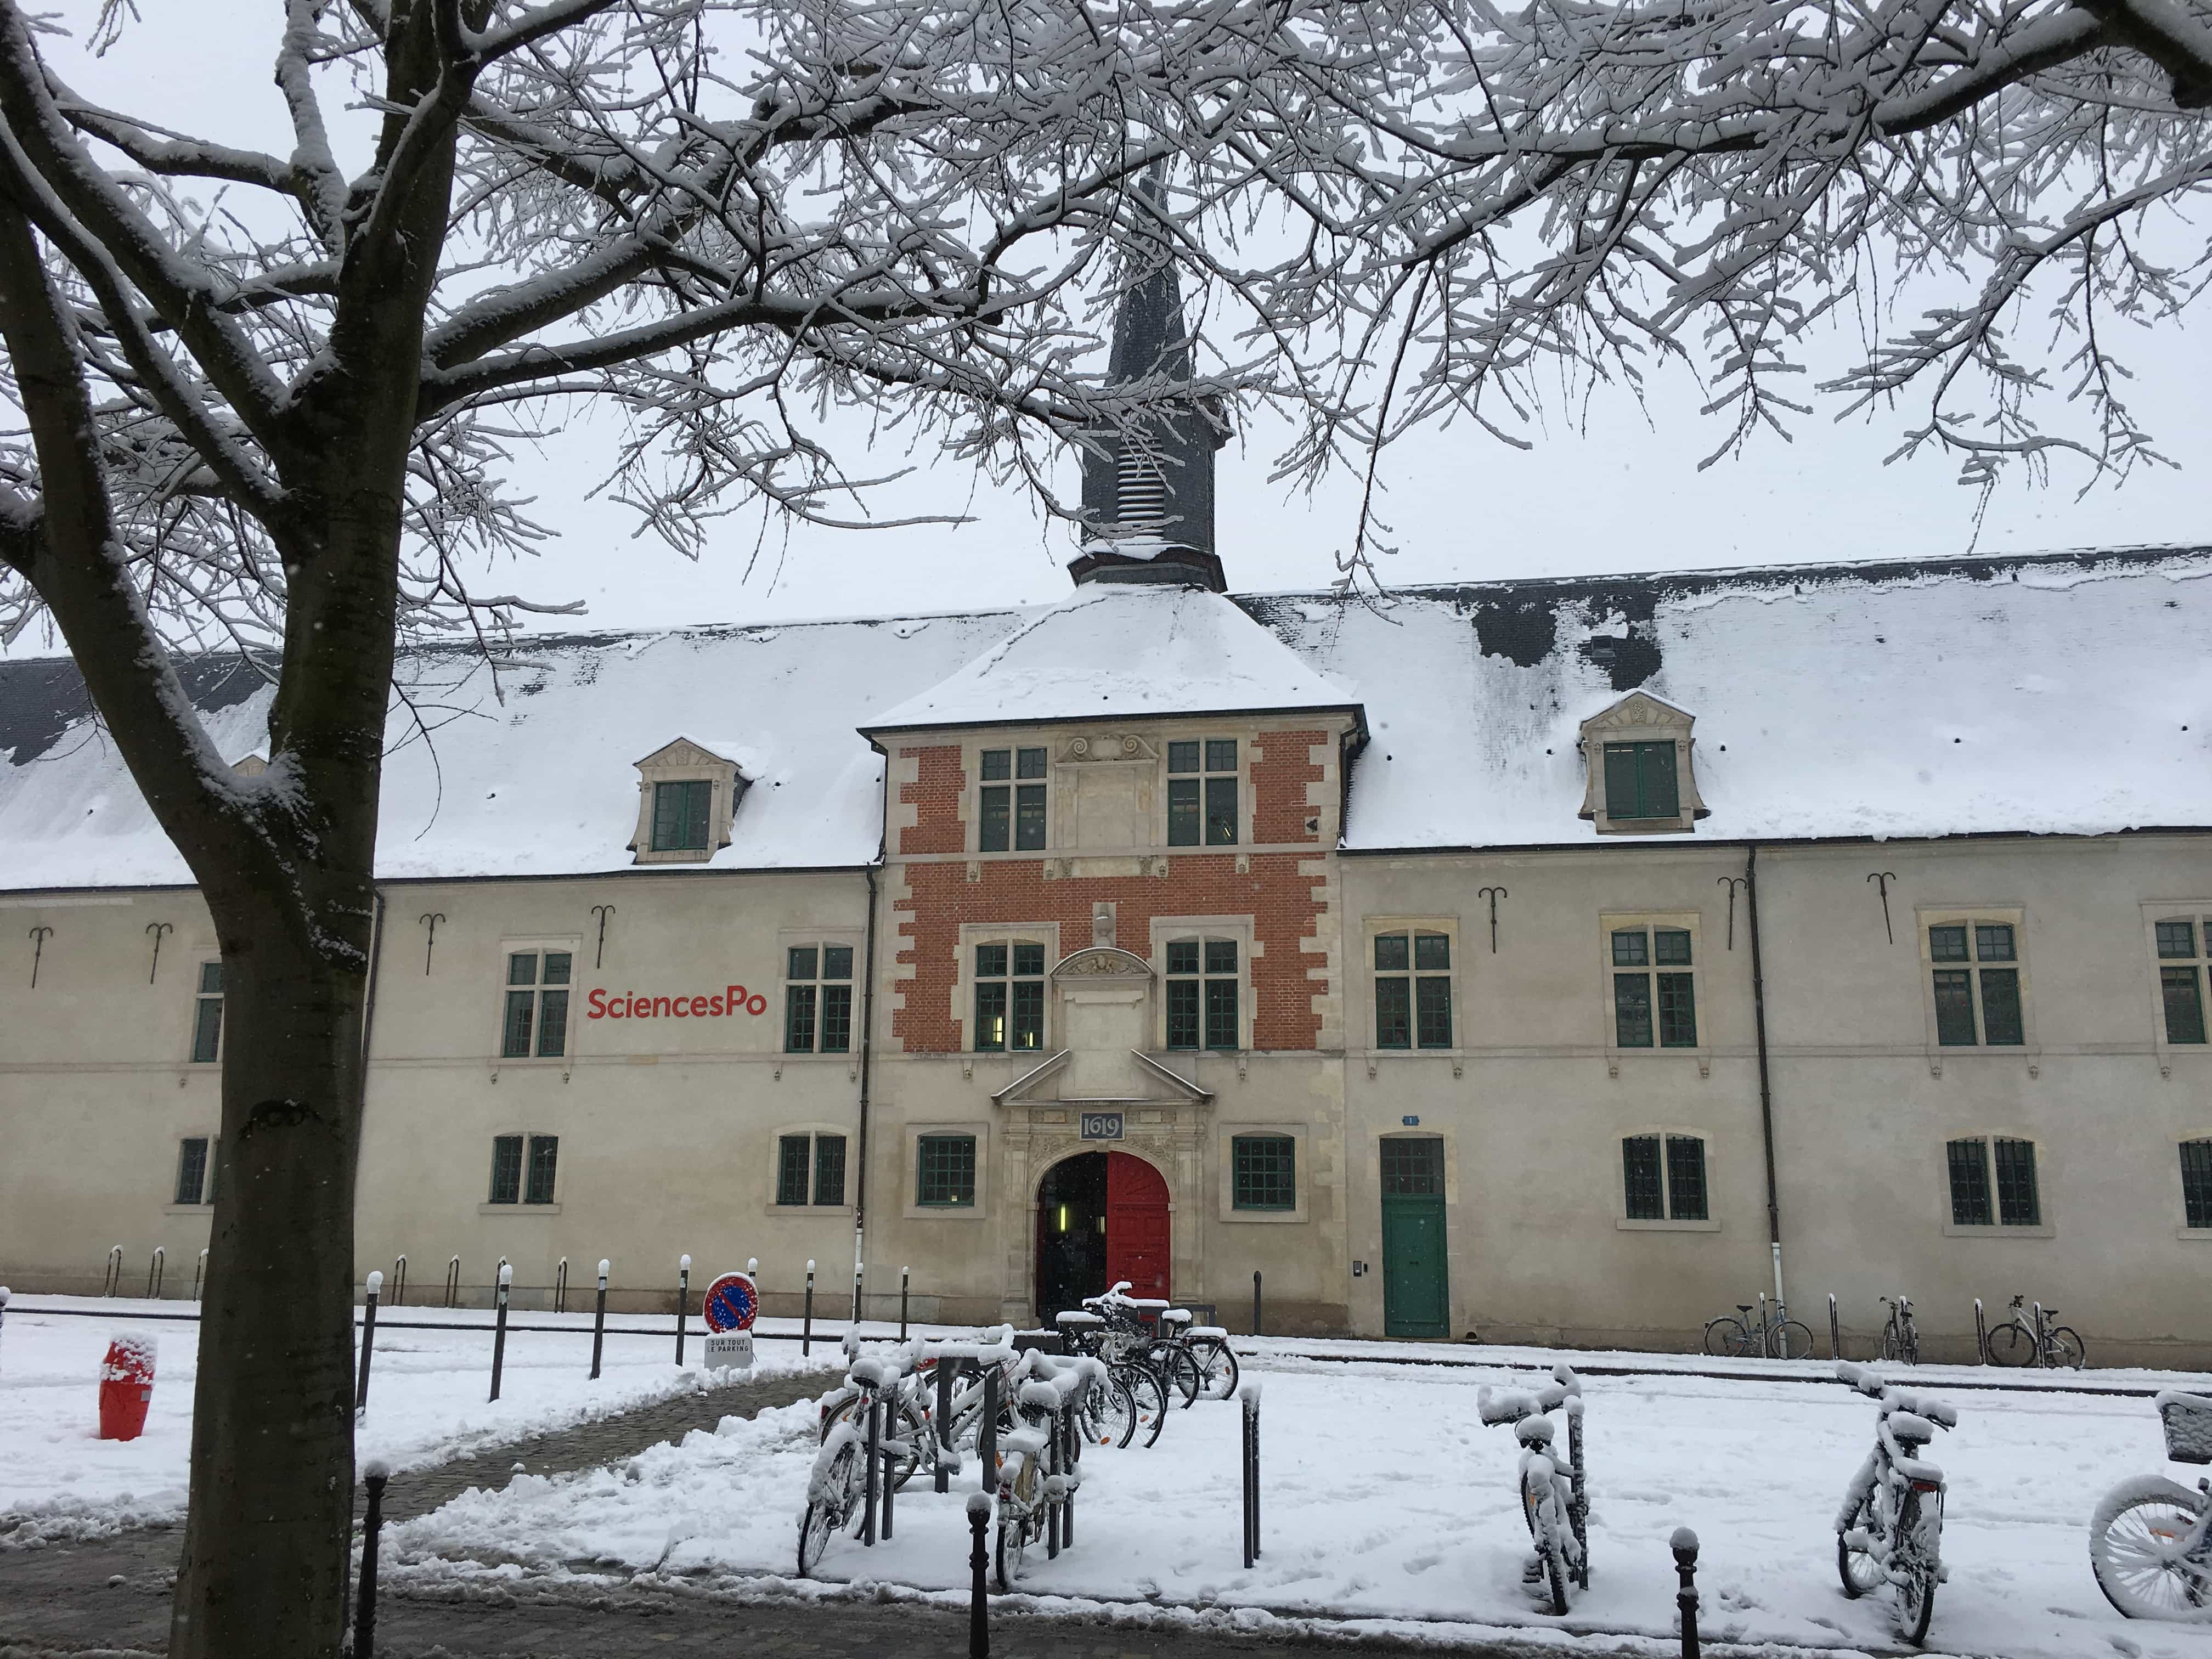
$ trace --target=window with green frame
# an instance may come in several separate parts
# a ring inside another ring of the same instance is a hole
[[[1170,941],[1165,947],[1166,1047],[1172,1050],[1235,1050],[1239,1047],[1238,943],[1231,939],[1207,939]]]
[[[1954,1224],[1959,1227],[2041,1225],[2034,1143],[2023,1139],[1993,1136],[1953,1139],[1946,1146]]]
[[[565,1054],[566,1021],[572,972],[572,953],[558,950],[529,951],[510,952],[502,1024],[501,1057],[558,1057]]]
[[[1649,1133],[1626,1137],[1622,1141],[1626,1219],[1632,1220],[1705,1221],[1709,1219],[1704,1140],[1690,1135]]]
[[[776,1206],[786,1207],[816,1206],[838,1206],[844,1204],[847,1138],[842,1134],[802,1133],[779,1136]]]
[[[1680,814],[1676,744],[1673,741],[1608,743],[1602,748],[1607,819],[1618,821],[1676,818]]]
[[[974,1048],[979,1052],[1039,1052],[1043,1045],[1045,955],[1042,943],[1009,940],[984,942],[975,945]]]
[[[1376,1046],[1381,1048],[1449,1048],[1452,1045],[1450,939],[1441,933],[1413,931],[1379,934],[1374,939]]]
[[[2204,986],[2208,953],[2212,953],[2212,929],[2202,929],[2196,917],[2158,920],[2155,929],[2165,1041],[2172,1045],[2202,1045],[2207,1042]]]
[[[2014,927],[2008,923],[1960,921],[1929,925],[1928,937],[1938,1043],[1942,1046],[2019,1046],[2025,1042]]]
[[[1047,793],[1048,751],[1043,746],[1014,749],[991,749],[980,751],[979,847],[980,851],[1042,850],[1047,843]]]
[[[1236,1210],[1288,1211],[1296,1208],[1295,1139],[1280,1133],[1233,1136],[1231,1145],[1232,1206]]]
[[[1233,846],[1238,842],[1238,742],[1232,739],[1174,740],[1168,746],[1168,840],[1170,846]]]
[[[787,1009],[785,1052],[791,1053],[848,1054],[851,1048],[854,948],[848,944],[793,945],[787,949]]]
[[[193,1063],[215,1063],[220,1057],[224,999],[223,966],[219,960],[201,963],[196,999],[191,1054]]]
[[[967,1134],[933,1134],[918,1136],[916,1160],[916,1205],[925,1207],[973,1207],[976,1200],[976,1137]]]
[[[692,780],[654,784],[651,849],[655,852],[708,850],[713,785],[709,780]]]
[[[1698,1047],[1692,934],[1686,929],[1664,927],[1632,927],[1612,930],[1610,942],[1616,1048],[1625,1048],[1654,1047],[1668,1048]]]
[[[2192,1230],[2212,1231],[2212,1138],[2200,1138],[2179,1142],[2179,1156],[2185,1204],[2185,1225]]]

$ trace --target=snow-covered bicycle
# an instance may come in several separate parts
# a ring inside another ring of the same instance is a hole
[[[1001,1592],[1011,1591],[1024,1576],[1029,1547],[1040,1541],[1055,1556],[1066,1534],[1067,1507],[1080,1483],[1081,1414],[1085,1396],[1109,1382],[1103,1363],[1089,1357],[1062,1358],[1034,1352],[1024,1355],[1013,1399],[1017,1425],[999,1435],[994,1551],[996,1579]]]
[[[2161,1475],[2140,1475],[2124,1480],[2106,1495],[2092,1516],[2089,1537],[2090,1557],[2099,1586],[2109,1601],[2126,1617],[2212,1624],[2212,1482],[2200,1478],[2196,1492]],[[2188,1464],[2212,1464],[2212,1398],[2167,1390],[2156,1396],[2170,1460]]]
[[[1587,1541],[1587,1483],[1582,1453],[1583,1401],[1579,1377],[1563,1362],[1554,1368],[1553,1382],[1534,1391],[1478,1389],[1477,1404],[1480,1420],[1489,1426],[1511,1423],[1521,1448],[1517,1477],[1522,1512],[1534,1551],[1524,1571],[1524,1577],[1555,1617],[1569,1611],[1569,1586],[1587,1589],[1589,1580]],[[1556,1432],[1547,1413],[1563,1408],[1568,1425],[1568,1456],[1562,1462],[1553,1444]]]
[[[1847,1361],[1837,1364],[1838,1377],[1879,1403],[1875,1447],[1855,1474],[1836,1518],[1838,1570],[1845,1595],[1856,1599],[1886,1585],[1893,1592],[1895,1626],[1905,1639],[1917,1644],[1926,1638],[1936,1587],[1946,1577],[1939,1547],[1947,1485],[1942,1469],[1919,1455],[1939,1428],[1956,1428],[1957,1413],[1951,1406],[1887,1387],[1876,1373]]]
[[[871,1476],[867,1427],[872,1411],[879,1405],[890,1406],[895,1431],[879,1419],[877,1451],[896,1458],[902,1482],[921,1450],[911,1440],[911,1419],[899,1410],[913,1367],[911,1352],[902,1349],[878,1354],[860,1354],[853,1358],[843,1389],[836,1395],[842,1406],[832,1421],[825,1403],[823,1439],[810,1474],[806,1503],[799,1521],[797,1567],[800,1577],[811,1576],[833,1538],[849,1528],[857,1531],[866,1523],[867,1503],[874,1489]]]

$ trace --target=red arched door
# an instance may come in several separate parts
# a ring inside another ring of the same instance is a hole
[[[1133,1155],[1116,1152],[1107,1154],[1107,1279],[1109,1285],[1127,1279],[1135,1297],[1167,1299],[1170,1297],[1170,1242],[1167,1184],[1152,1165]]]

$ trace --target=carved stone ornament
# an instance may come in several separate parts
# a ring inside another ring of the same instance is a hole
[[[1052,976],[1057,980],[1073,978],[1097,981],[1113,979],[1149,981],[1153,975],[1150,965],[1134,954],[1113,945],[1091,946],[1073,952],[1054,968]]]
[[[1109,762],[1156,763],[1159,758],[1158,750],[1135,733],[1099,733],[1078,735],[1067,741],[1060,757],[1063,764]]]

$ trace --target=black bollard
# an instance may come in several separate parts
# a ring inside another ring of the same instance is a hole
[[[1831,1343],[1831,1360],[1840,1360],[1839,1328],[1837,1299],[1833,1293],[1830,1293],[1827,1297]]]
[[[500,1398],[512,1279],[512,1267],[503,1262],[499,1267],[495,1298],[495,1326],[489,1401],[495,1401]]]
[[[680,1368],[684,1361],[689,1279],[692,1257],[685,1254],[679,1257],[679,1280],[677,1314],[676,1339],[676,1363]]]
[[[1699,1659],[1699,1640],[1698,1628],[1698,1598],[1694,1582],[1698,1541],[1694,1532],[1687,1527],[1680,1527],[1673,1534],[1669,1543],[1676,1563],[1680,1583],[1677,1599],[1680,1622],[1680,1650],[1682,1659]]]
[[[882,1414],[880,1396],[871,1395],[868,1401],[866,1431],[866,1456],[863,1529],[860,1540],[865,1547],[872,1547],[877,1540],[878,1483],[884,1470],[881,1442]]]
[[[357,1416],[365,1413],[371,1370],[377,1312],[383,1278],[381,1271],[374,1270],[368,1275],[356,1382],[356,1413]]]
[[[971,1532],[971,1583],[969,1647],[970,1659],[988,1659],[989,1650],[987,1573],[988,1563],[986,1534],[992,1508],[991,1499],[981,1492],[971,1493],[966,1501],[966,1512]]]
[[[1259,1445],[1259,1389],[1256,1382],[1248,1382],[1239,1389],[1243,1414],[1243,1557],[1245,1568],[1251,1569],[1261,1553],[1260,1458]]]
[[[807,1263],[802,1328],[802,1357],[811,1354],[811,1336],[814,1295],[815,1262],[810,1259]]]
[[[371,1459],[365,1468],[366,1501],[353,1651],[354,1659],[373,1659],[379,1538],[381,1522],[381,1504],[389,1472],[381,1459]]]
[[[607,1258],[599,1261],[592,1348],[590,1377],[596,1380],[600,1376],[605,1330],[605,1322],[611,1262]]]
[[[893,1537],[894,1498],[896,1484],[896,1468],[901,1458],[894,1440],[884,1451],[882,1462],[883,1483],[880,1537],[887,1542]]]
[[[1262,1277],[1260,1270],[1255,1270],[1253,1276],[1253,1333],[1256,1337],[1262,1333]]]
[[[903,1343],[908,1338],[908,1298],[910,1267],[902,1266],[901,1279],[901,1311],[899,1339]]]
[[[1071,1547],[1073,1540],[1073,1516],[1076,1487],[1073,1474],[1077,1459],[1076,1444],[1079,1437],[1075,1423],[1079,1406],[1072,1406],[1060,1417],[1060,1444],[1058,1462],[1067,1480],[1063,1497],[1060,1535],[1063,1547]]]
[[[1984,1365],[1989,1364],[1990,1356],[1989,1340],[1982,1298],[1975,1297],[1973,1304],[1978,1349],[1977,1363]]]
[[[935,1464],[934,1490],[941,1494],[949,1491],[950,1460],[944,1454],[951,1449],[953,1437],[952,1402],[954,1385],[960,1363],[942,1356],[936,1362],[936,1388],[937,1396],[934,1430],[939,1454],[933,1461]]]
[[[997,1364],[987,1363],[984,1386],[983,1412],[977,1435],[980,1490],[984,1494],[994,1494],[997,1488],[997,1466],[996,1437],[1002,1375]]]

